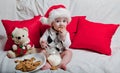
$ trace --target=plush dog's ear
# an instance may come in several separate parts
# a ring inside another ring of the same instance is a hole
[[[23,26],[23,30],[28,31],[28,28],[24,27]]]

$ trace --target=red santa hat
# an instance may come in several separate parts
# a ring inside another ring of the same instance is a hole
[[[43,18],[42,16],[40,20],[43,24],[50,24],[51,26],[51,24],[56,18],[61,17],[66,17],[68,20],[68,24],[71,20],[71,17],[70,12],[64,7],[66,6],[60,5],[55,5],[51,7],[50,7]]]

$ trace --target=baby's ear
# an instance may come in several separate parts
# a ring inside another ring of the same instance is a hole
[[[54,23],[52,21],[51,26],[54,26]]]
[[[28,28],[24,27],[23,26],[23,30],[28,31]]]

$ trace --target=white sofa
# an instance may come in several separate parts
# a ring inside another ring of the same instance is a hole
[[[36,15],[44,15],[48,8],[53,5],[56,4],[62,4],[66,6],[71,12],[72,16],[83,15],[87,16],[87,19],[93,21],[107,23],[115,23],[119,24],[120,22],[120,1],[118,0],[0,0],[0,19],[9,19],[13,20],[17,19],[21,20],[30,18]],[[71,47],[73,54],[73,56],[71,61],[67,66],[67,71],[65,72],[76,73],[120,73],[120,34],[120,26],[115,33],[112,39],[111,45],[112,51],[112,55],[110,56],[105,55],[94,52],[83,50],[73,50]],[[7,58],[6,56],[6,52],[4,51],[3,50],[7,39],[6,35],[5,30],[1,22],[0,23],[0,62],[0,73],[15,73],[15,70],[13,64],[13,60]],[[57,71],[53,71],[55,72],[49,70],[50,71],[45,71],[42,73],[47,73],[56,72],[57,73]],[[38,73],[41,73],[41,71],[38,71]]]

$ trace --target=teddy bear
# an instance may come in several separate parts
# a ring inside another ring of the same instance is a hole
[[[33,44],[30,40],[29,38],[28,29],[25,27],[21,28],[17,28],[17,26],[12,32],[12,39],[14,42],[13,46],[12,44],[12,49],[8,51],[7,52],[7,56],[10,58],[14,58],[23,56],[27,54],[34,53],[36,52]]]

